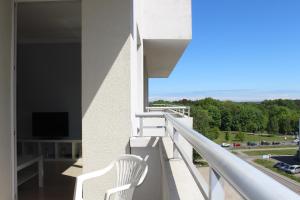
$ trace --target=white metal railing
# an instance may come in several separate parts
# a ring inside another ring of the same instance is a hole
[[[190,107],[188,106],[181,106],[171,105],[157,104],[153,104],[156,106],[146,107],[146,111],[149,112],[167,112],[180,115],[181,116],[190,116]]]
[[[144,118],[164,118],[164,114],[161,112],[157,113],[153,112],[148,112],[150,113],[136,114],[136,117],[140,119],[139,121],[139,125],[138,136],[143,136],[144,128],[159,128],[156,126],[144,126]],[[166,126],[161,127],[160,125],[160,128],[165,128],[166,130]]]
[[[201,134],[183,124],[177,119],[169,113],[145,113],[136,115],[142,122],[143,118],[154,117],[165,118],[165,129],[169,134],[173,141],[173,157],[176,158],[181,157],[186,164],[200,190],[204,198],[208,200],[220,200],[225,198],[225,194],[222,179],[223,177],[238,192],[246,199],[253,200],[295,200],[300,199],[298,195],[286,187],[282,185],[270,177],[228,151],[218,145]],[[180,145],[178,141],[179,135],[180,135],[191,144],[194,149],[208,162],[210,169],[210,179],[208,186],[186,153]],[[141,124],[139,136],[143,136],[142,131],[145,127]]]

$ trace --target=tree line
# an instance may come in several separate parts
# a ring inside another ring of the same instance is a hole
[[[300,100],[285,100],[281,99],[275,100],[268,100],[261,102],[243,102],[221,101],[210,98],[192,101],[185,99],[178,101],[170,102],[160,100],[152,103],[154,104],[173,104],[186,106],[190,106],[191,110],[191,115],[194,119],[194,129],[204,134],[215,134],[218,130],[225,131],[230,131],[245,132],[258,133],[281,134],[295,134],[298,130],[300,114]],[[214,138],[212,135],[210,138]]]

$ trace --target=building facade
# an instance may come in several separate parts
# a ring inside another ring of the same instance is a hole
[[[191,0],[96,0],[67,1],[61,0],[2,0],[0,4],[0,101],[0,167],[1,171],[0,178],[0,199],[17,199],[17,159],[18,111],[19,107],[17,94],[22,88],[22,84],[19,88],[17,75],[23,66],[22,59],[18,59],[18,55],[26,55],[19,51],[24,44],[25,52],[31,51],[25,45],[41,43],[50,43],[43,41],[47,35],[47,40],[53,39],[51,43],[69,43],[69,41],[59,41],[56,33],[50,34],[38,29],[33,22],[39,18],[44,19],[48,13],[47,8],[56,7],[56,16],[62,15],[58,9],[60,5],[64,6],[65,13],[71,12],[76,3],[80,8],[80,12],[74,13],[81,16],[80,37],[81,61],[81,126],[83,172],[87,172],[104,167],[113,159],[120,155],[131,151],[130,138],[138,134],[139,120],[135,114],[144,112],[148,102],[148,79],[168,77],[191,39]],[[98,189],[112,181],[110,177],[102,183],[92,182],[86,185],[86,199],[94,199],[104,191]],[[72,26],[72,21],[65,20],[64,25],[59,26],[49,19],[40,22],[39,26],[45,29],[52,26],[63,31]],[[28,8],[36,5],[36,8]],[[39,38],[39,34],[44,37]]]

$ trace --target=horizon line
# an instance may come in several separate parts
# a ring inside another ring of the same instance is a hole
[[[198,100],[207,98],[211,98],[223,101],[247,102],[259,102],[267,100],[284,99],[292,100],[296,100],[300,99],[300,90],[285,90],[281,89],[273,90],[268,90],[246,89],[237,89],[235,90],[214,90],[192,91],[188,92],[168,93],[160,95],[150,95],[149,99],[150,101],[161,100],[170,100],[174,101],[183,99],[194,100]]]

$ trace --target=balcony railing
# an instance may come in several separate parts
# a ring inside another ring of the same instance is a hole
[[[188,168],[201,192],[204,198],[208,200],[220,200],[225,198],[224,188],[222,182],[223,177],[243,198],[251,200],[295,200],[300,198],[297,194],[249,164],[205,137],[201,134],[183,124],[173,115],[168,112],[164,113],[162,112],[150,113],[152,112],[135,115],[142,121],[146,118],[165,118],[165,125],[166,135],[170,136],[173,142],[173,158],[182,158]],[[190,158],[178,142],[180,134],[208,163],[210,168],[210,180],[208,185],[200,174]],[[139,136],[143,136],[143,129],[148,127],[143,127],[143,123],[140,123],[140,132]]]
[[[174,114],[177,114],[181,116],[190,116],[190,107],[188,106],[178,106],[162,104],[154,104],[154,106],[148,107],[146,107],[146,111],[149,112],[166,112]]]

